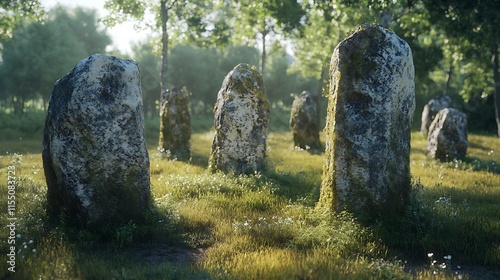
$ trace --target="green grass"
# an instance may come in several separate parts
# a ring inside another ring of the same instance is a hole
[[[417,132],[412,135],[411,171],[415,182],[410,206],[402,222],[380,221],[370,226],[360,225],[352,215],[345,213],[333,215],[319,211],[314,206],[318,202],[324,156],[292,149],[292,136],[286,132],[272,132],[269,137],[268,167],[267,171],[249,176],[233,176],[206,172],[212,133],[200,131],[192,136],[193,157],[190,163],[163,160],[155,155],[156,136],[151,132],[148,140],[151,156],[151,179],[154,201],[146,222],[139,224],[131,223],[105,231],[107,238],[92,232],[49,223],[45,213],[46,189],[40,152],[41,140],[39,136],[17,140],[15,132],[0,143],[0,201],[2,222],[7,220],[7,167],[15,165],[19,184],[16,194],[17,212],[16,273],[9,273],[4,261],[1,277],[19,279],[297,279],[457,279],[459,275],[464,279],[500,278],[500,139],[486,135],[469,135],[468,157],[462,162],[441,163],[425,158],[425,140]],[[0,228],[0,252],[8,252],[8,229]],[[452,255],[451,261],[443,258]]]

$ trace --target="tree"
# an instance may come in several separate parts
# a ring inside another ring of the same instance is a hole
[[[498,15],[498,8],[500,5],[500,0],[487,0],[481,1],[477,0],[465,1],[429,0],[422,0],[423,3],[429,14],[429,18],[432,23],[442,28],[449,37],[457,39],[464,42],[459,46],[463,53],[472,50],[478,53],[488,53],[491,60],[491,68],[492,72],[494,89],[493,96],[498,135],[500,138],[500,84],[499,65],[498,60],[500,44],[500,18]]]
[[[44,13],[43,9],[40,4],[39,0],[2,0],[0,3],[0,41],[12,38],[12,32],[16,25],[18,23],[22,20],[27,18],[40,20]]]
[[[95,11],[78,8],[68,11],[59,6],[48,12],[45,23],[35,22],[23,22],[17,25],[12,34],[12,38],[4,43],[3,61],[0,65],[1,78],[1,89],[3,98],[10,98],[16,114],[23,114],[25,101],[41,97],[45,104],[50,94],[55,81],[70,71],[79,60],[92,54],[87,51],[104,52],[105,48],[111,41],[103,31],[96,30],[97,18]],[[87,25],[81,25],[83,21]]]
[[[243,43],[252,44],[255,46],[259,45],[258,40],[260,40],[261,50],[261,74],[264,75],[266,64],[267,47],[269,38],[280,39],[284,39],[288,37],[293,37],[294,33],[300,32],[305,14],[299,1],[291,0],[264,0],[260,1],[246,0],[234,1],[234,10],[235,16],[233,24],[235,37],[239,37],[237,43]]]

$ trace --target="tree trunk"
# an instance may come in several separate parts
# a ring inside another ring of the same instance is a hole
[[[166,0],[161,0],[161,21],[162,43],[162,60],[160,78],[160,108],[167,98],[168,88],[168,77],[167,79],[168,71],[168,39],[169,41],[167,28],[168,18],[168,10],[166,4]]]
[[[451,81],[451,77],[453,73],[453,65],[451,62],[450,65],[449,70],[447,74],[445,86],[444,90],[443,95],[447,95],[448,93]]]
[[[167,79],[168,71],[168,34],[167,30],[168,16],[168,9],[166,5],[166,0],[160,0],[161,8],[160,12],[161,16],[162,46],[162,59],[160,77],[160,111],[159,113],[160,117],[159,138],[158,149],[160,150],[164,148],[165,135],[169,133],[167,130],[168,126],[164,124],[164,116],[165,104],[168,100],[168,77]]]
[[[266,59],[266,41],[267,31],[264,31],[260,34],[262,34],[262,41],[263,47],[262,45],[261,63],[261,71],[260,71],[262,76],[264,76],[265,63]]]
[[[492,62],[494,78],[494,99],[495,115],[497,126],[497,133],[499,138],[500,136],[500,77],[499,73],[498,52],[498,46],[493,47],[492,56]]]

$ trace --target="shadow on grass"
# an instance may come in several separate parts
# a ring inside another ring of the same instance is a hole
[[[471,167],[469,168],[475,171],[483,171],[490,172],[498,174],[500,174],[500,163],[496,162],[497,161],[489,160],[487,161],[481,160],[475,157],[466,157],[464,161],[462,162],[469,166]],[[457,163],[461,164],[463,163],[459,161],[454,162]]]
[[[275,194],[285,197],[292,201],[295,201],[299,199],[307,199],[309,206],[314,206],[319,199],[321,181],[316,179],[318,178],[308,177],[305,173],[291,174],[293,173],[282,172],[266,171],[264,174],[268,180],[274,183],[277,187]]]
[[[31,279],[35,278],[48,279],[206,279],[210,278],[209,273],[197,267],[196,262],[202,260],[204,251],[200,249],[194,249],[187,246],[184,238],[176,227],[175,217],[168,217],[168,210],[151,206],[144,221],[122,225],[102,226],[91,230],[57,221],[47,222],[42,238],[38,242],[37,252],[20,264],[19,270],[12,279]]]
[[[411,153],[412,155],[421,154],[425,156],[426,154],[425,148],[419,148],[411,147]]]
[[[443,261],[443,256],[452,256],[454,264],[462,266],[467,265],[496,266],[500,265],[500,224],[498,220],[500,213],[498,206],[500,199],[500,194],[494,194],[483,192],[476,192],[472,190],[460,190],[443,186],[427,189],[414,190],[411,204],[402,220],[382,220],[373,226],[376,236],[382,240],[395,255],[415,261],[426,261],[428,253],[433,253],[436,259]]]

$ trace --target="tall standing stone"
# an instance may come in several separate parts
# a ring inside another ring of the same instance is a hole
[[[334,211],[348,210],[366,219],[372,219],[380,215],[400,212],[407,202],[411,184],[409,163],[410,151],[410,125],[412,121],[415,106],[414,83],[414,69],[411,49],[408,44],[392,32],[376,25],[364,25],[335,48],[331,62],[331,80],[326,130],[326,161],[320,197],[320,206],[325,206]]]
[[[320,127],[320,111],[318,97],[304,90],[293,102],[290,117],[290,126],[293,136],[294,146],[312,151],[319,151],[322,147],[319,137]]]
[[[467,117],[465,113],[453,108],[446,108],[439,111],[430,126],[427,142],[427,152],[430,157],[444,161],[448,161],[456,159],[464,159],[465,157],[468,145],[467,128]]]
[[[209,169],[213,172],[219,170],[225,173],[243,174],[260,170],[264,167],[269,117],[269,105],[261,74],[256,71],[254,67],[246,64],[240,64],[228,73],[217,96],[214,119],[215,132],[209,162]]]
[[[123,223],[141,218],[150,201],[149,158],[144,135],[144,124],[142,95],[138,67],[136,62],[106,55],[96,54],[80,61],[71,72],[56,82],[51,95],[44,131],[42,157],[48,190],[47,199],[49,216],[56,217],[63,213],[74,222],[92,227],[117,223]]]
[[[421,135],[426,137],[428,136],[429,128],[432,122],[439,111],[443,109],[451,106],[451,98],[447,95],[442,95],[441,97],[432,99],[425,105],[422,113],[421,122]]]
[[[189,92],[185,89],[179,89],[174,87],[171,91],[167,92],[164,102],[162,102],[160,110],[160,128],[159,151],[167,154],[168,159],[176,159],[186,161],[190,159],[191,152],[190,148],[191,128],[191,122],[189,104]]]

